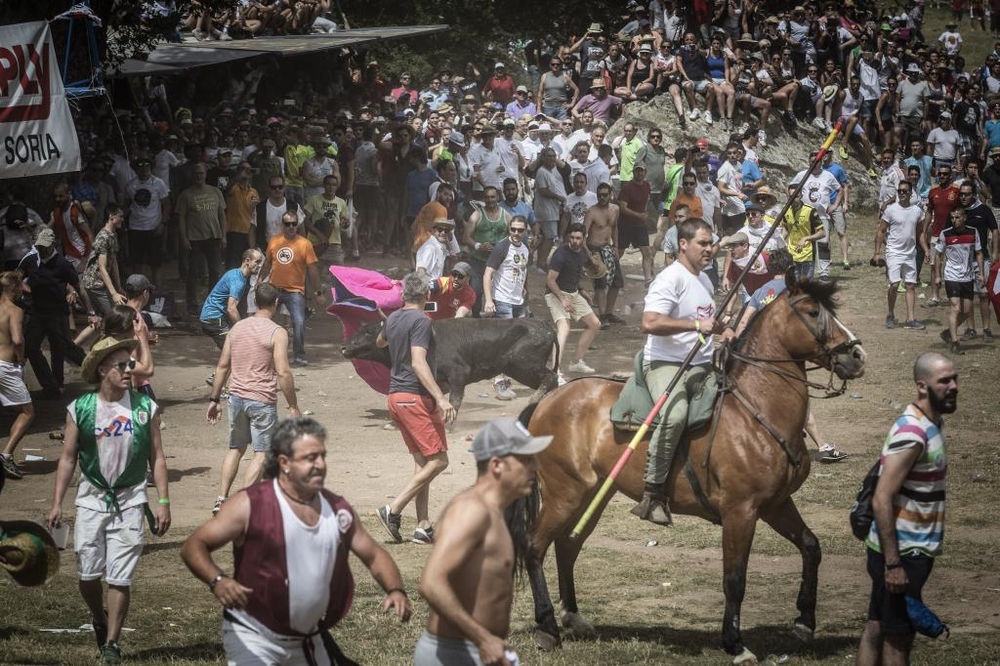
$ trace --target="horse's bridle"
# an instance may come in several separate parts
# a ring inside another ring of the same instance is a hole
[[[830,368],[830,376],[826,385],[810,381],[776,366],[776,364],[806,362],[815,363],[814,367],[806,367],[806,373],[827,367],[818,363],[818,359],[825,358],[831,366],[834,356],[848,351],[861,344],[860,339],[856,338],[846,340],[832,347],[828,345],[828,332],[817,328],[795,307],[798,303],[812,297],[806,293],[788,297],[790,307],[806,329],[821,347],[821,351],[802,359],[788,358],[767,358],[751,356],[730,347],[726,353],[742,362],[802,383],[811,388],[824,391],[823,396],[809,396],[826,399],[842,395],[846,390],[846,378],[837,389],[834,385],[834,369]]]

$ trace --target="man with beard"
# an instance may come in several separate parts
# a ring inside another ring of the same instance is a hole
[[[867,571],[872,580],[868,617],[858,651],[857,664],[861,666],[908,663],[916,629],[906,609],[910,599],[921,601],[921,591],[932,569],[935,559],[942,554],[944,528],[947,457],[941,416],[956,412],[959,377],[951,361],[938,353],[926,352],[918,356],[913,367],[917,393],[916,398],[895,422],[881,450],[880,473],[872,500],[874,518],[867,540]]]
[[[900,282],[905,284],[906,317],[904,328],[919,330],[926,329],[925,325],[915,319],[914,309],[916,297],[915,290],[917,281],[916,262],[916,248],[918,243],[926,249],[927,238],[919,231],[923,216],[922,209],[911,202],[913,184],[904,181],[898,184],[896,202],[887,206],[882,215],[881,222],[875,237],[875,251],[871,264],[878,265],[883,246],[885,247],[885,262],[889,286],[887,294],[888,308],[885,325],[889,329],[896,328],[895,305]]]

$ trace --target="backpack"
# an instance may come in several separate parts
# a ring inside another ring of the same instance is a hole
[[[863,541],[868,537],[874,518],[872,503],[874,493],[881,471],[880,460],[877,460],[862,480],[855,500],[849,514],[849,520],[852,531],[856,538]]]

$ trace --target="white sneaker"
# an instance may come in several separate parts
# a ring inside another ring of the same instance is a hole
[[[558,386],[562,386],[566,384],[567,382],[566,378],[564,376],[561,371],[557,371],[557,384]]]
[[[813,121],[812,124],[816,127],[822,130],[826,130],[826,124],[824,118],[820,117],[816,117]]]
[[[738,132],[742,135],[746,133],[746,132],[749,128],[749,123],[747,122],[743,122],[739,128]]]
[[[767,147],[767,139],[766,132],[762,129],[758,131],[757,136],[759,145],[763,147]]]
[[[508,401],[517,398],[517,394],[512,390],[510,381],[508,379],[507,381],[495,382],[494,387],[497,399],[504,401]]]
[[[703,114],[704,122],[708,125],[712,125],[713,123],[713,118],[710,110],[705,110],[707,111]]]
[[[694,108],[690,110],[688,117],[692,121],[697,119],[699,116],[700,111],[696,108]]]
[[[578,361],[569,365],[568,370],[572,372],[584,374],[592,374],[596,372],[596,370],[588,365],[587,365],[582,359]]]

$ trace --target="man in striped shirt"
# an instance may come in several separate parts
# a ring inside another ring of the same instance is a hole
[[[867,570],[872,581],[868,618],[861,640],[856,663],[860,666],[908,663],[915,631],[907,611],[907,597],[920,601],[922,588],[930,574],[935,558],[941,555],[944,527],[947,460],[941,415],[954,413],[957,405],[958,377],[952,362],[939,353],[925,352],[916,359],[913,370],[918,395],[895,422],[881,450],[881,471],[872,500],[874,520],[867,540]]]

